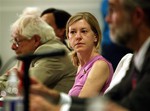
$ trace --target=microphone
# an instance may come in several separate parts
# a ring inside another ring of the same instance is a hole
[[[44,53],[28,54],[26,55],[19,56],[15,57],[19,60],[25,60],[30,59],[31,60],[37,57],[41,57],[39,58],[43,57],[41,58],[46,57],[60,56],[64,56],[66,53],[64,49],[60,49],[58,50],[54,50]]]

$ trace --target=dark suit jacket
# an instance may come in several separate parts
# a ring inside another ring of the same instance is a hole
[[[150,77],[150,46],[147,52],[146,56],[144,60],[144,65],[143,63],[142,70],[140,72],[136,70],[135,74],[133,71],[134,67],[134,63],[132,61],[131,64],[130,69],[128,70],[126,75],[121,82],[121,83],[116,86],[105,95],[107,96],[112,100],[131,110],[134,111],[150,111]],[[136,78],[136,83],[135,82],[135,79],[133,78]],[[136,84],[135,89],[134,86]]]
[[[104,96],[106,96],[110,98],[112,100],[123,106],[132,111],[150,111],[150,47],[149,47],[145,57],[144,62],[142,66],[142,70],[140,72],[136,70],[136,73],[133,73],[133,69],[135,68],[133,62],[131,62],[129,70],[128,70],[126,75],[121,82],[117,85]],[[76,109],[74,106],[74,104],[77,105],[79,100],[80,99],[74,98],[72,98],[72,102],[73,104],[70,109],[71,111],[75,111]],[[86,107],[86,99],[82,99],[82,102],[78,104],[80,104],[80,107],[82,103],[83,104],[82,106]],[[133,80],[133,75],[136,78],[134,79]]]

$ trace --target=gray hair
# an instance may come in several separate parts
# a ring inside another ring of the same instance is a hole
[[[26,8],[23,12],[22,16],[21,14],[18,20],[12,24],[11,29],[11,34],[13,37],[21,35],[22,36],[27,37],[25,38],[30,39],[35,35],[39,35],[41,39],[41,43],[44,43],[52,39],[55,39],[56,38],[53,28],[50,26],[44,21],[40,18],[40,12],[38,8]]]
[[[143,11],[145,14],[145,23],[148,24],[146,25],[150,27],[150,0],[121,0],[121,1],[123,5],[123,6],[126,10],[127,11],[130,13],[132,13],[132,10],[133,12],[136,7],[140,7]]]

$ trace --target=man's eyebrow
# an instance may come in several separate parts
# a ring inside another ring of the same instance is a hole
[[[108,5],[108,7],[114,7],[116,5],[113,3],[109,2]]]

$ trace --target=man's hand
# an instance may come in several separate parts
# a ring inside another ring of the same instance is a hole
[[[60,93],[58,91],[51,89],[48,88],[41,83],[37,80],[35,78],[31,78],[30,76],[30,93],[33,94],[39,95],[45,97],[45,99],[46,99],[51,102],[55,103],[55,104],[59,102],[60,97]],[[16,70],[18,75],[19,81],[19,92],[22,92],[23,90],[23,76],[24,72],[22,71],[20,71]]]
[[[57,105],[52,104],[45,99],[41,96],[35,94],[31,94],[30,97],[30,111],[60,111],[60,107],[61,106]]]
[[[31,78],[31,82],[30,91],[31,94],[37,94],[44,97],[46,98],[44,99],[48,99],[47,100],[52,102],[56,104],[57,103],[59,102],[60,97],[60,93],[58,91],[51,89],[48,88],[41,83],[36,80],[37,79]]]
[[[106,107],[105,111],[129,111],[129,110],[115,103],[110,101],[110,103],[109,101]]]

